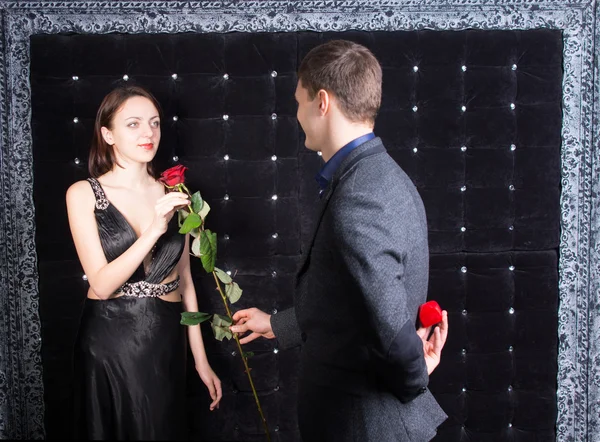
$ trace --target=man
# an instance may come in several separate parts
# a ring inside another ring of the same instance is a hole
[[[298,392],[298,421],[303,441],[427,441],[435,436],[436,428],[447,418],[427,388],[429,375],[439,362],[439,355],[447,334],[447,312],[431,341],[427,340],[428,329],[415,330],[418,306],[426,300],[429,262],[425,211],[418,192],[409,178],[386,152],[380,139],[373,134],[374,122],[381,103],[381,66],[368,48],[348,41],[335,40],[314,48],[301,63],[295,96],[298,103],[297,118],[306,136],[306,148],[322,153],[325,164],[317,178],[321,188],[319,213],[313,238],[300,264],[293,308],[271,317],[257,309],[237,311],[232,332],[253,332],[241,341],[246,343],[259,336],[278,339],[282,349],[302,342]]]

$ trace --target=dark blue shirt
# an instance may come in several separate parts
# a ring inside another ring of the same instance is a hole
[[[320,196],[328,185],[336,171],[345,158],[349,155],[352,150],[364,143],[376,137],[375,134],[371,132],[355,139],[345,145],[332,156],[324,165],[315,177],[320,187]]]

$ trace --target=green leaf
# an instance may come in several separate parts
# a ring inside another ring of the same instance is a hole
[[[233,334],[229,328],[230,325],[232,325],[232,321],[226,316],[215,314],[211,322],[211,326],[216,340],[222,341],[225,338],[232,340]]]
[[[199,258],[200,255],[200,243],[201,239],[198,235],[193,241],[191,247],[192,254]]]
[[[186,209],[181,209],[177,211],[178,215],[178,226],[181,227],[184,221],[190,213],[185,210]]]
[[[205,200],[202,208],[198,214],[199,214],[203,221],[205,219],[210,210],[210,206],[209,205]]]
[[[214,269],[215,262],[216,258],[217,244],[217,238],[216,233],[214,233],[209,230],[204,230],[201,232],[200,249],[200,255],[202,264],[204,268],[207,273],[211,273]]]
[[[200,216],[194,213],[190,213],[186,218],[182,226],[179,230],[179,233],[183,234],[187,234],[188,233],[194,228],[195,228],[199,227],[202,223]]]
[[[238,284],[234,282],[230,284],[227,284],[226,289],[226,295],[230,302],[232,304],[238,301],[240,298],[242,294],[242,290],[238,285]]]
[[[211,314],[199,312],[181,312],[181,319],[180,324],[190,326],[196,325],[206,321],[206,320],[210,319],[213,315]]]
[[[219,280],[225,284],[230,284],[232,281],[232,279],[227,273],[220,269],[216,267],[215,266],[214,270]]]
[[[229,341],[233,337],[232,333],[229,329],[221,327],[216,326],[213,324],[211,324],[214,335],[217,340],[221,341],[225,338],[229,339]]]
[[[197,238],[200,236],[200,229],[198,228],[194,228],[189,232],[192,237]]]
[[[244,352],[243,355],[246,359],[254,356],[254,352]]]
[[[204,204],[203,198],[202,200],[199,190],[192,195],[191,200],[192,211],[198,214],[201,210]]]
[[[213,323],[214,323],[219,326],[225,326],[229,327],[233,324],[232,320],[227,316],[218,314],[214,314],[213,317]]]

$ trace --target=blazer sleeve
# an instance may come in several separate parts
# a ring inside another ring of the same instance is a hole
[[[366,318],[372,330],[375,342],[373,370],[389,389],[403,402],[408,402],[425,392],[429,379],[424,358],[422,342],[416,333],[415,324],[416,312],[409,311],[407,289],[404,276],[406,259],[414,245],[414,235],[420,235],[427,246],[426,228],[408,189],[395,184],[369,192],[368,182],[373,180],[361,180],[354,177],[352,185],[341,186],[341,191],[332,202],[333,234],[342,258],[362,296],[366,307]]]
[[[288,349],[302,344],[301,332],[295,314],[295,309],[293,307],[283,310],[271,316],[271,327],[275,336],[278,341],[280,349]]]

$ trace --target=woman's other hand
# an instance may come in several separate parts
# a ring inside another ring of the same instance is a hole
[[[212,402],[210,405],[210,409],[212,412],[215,408],[219,408],[219,404],[222,397],[222,392],[221,381],[209,365],[205,365],[201,367],[197,366],[196,365],[196,369],[201,379],[208,389]]]

